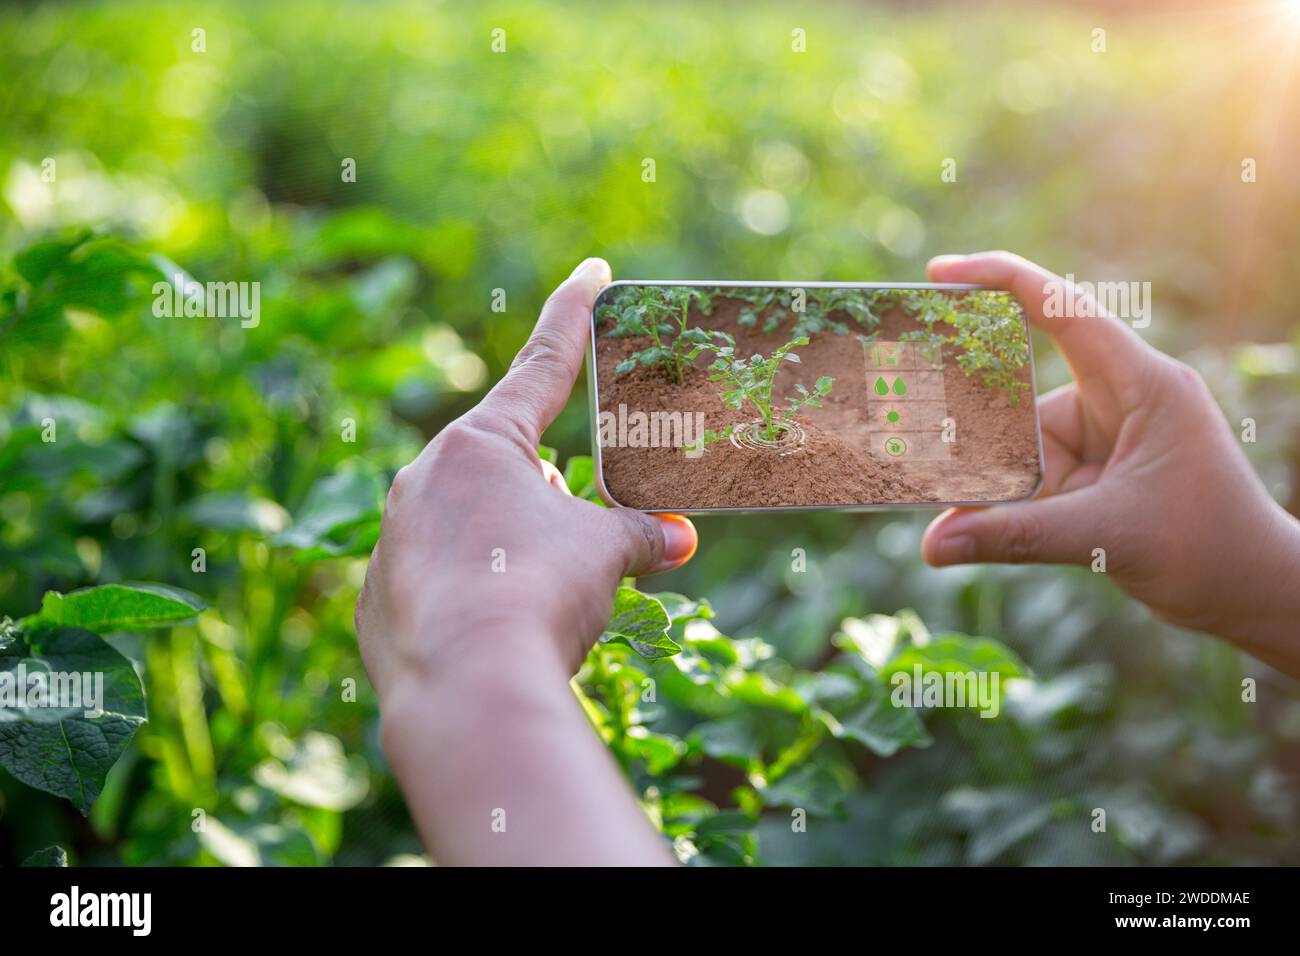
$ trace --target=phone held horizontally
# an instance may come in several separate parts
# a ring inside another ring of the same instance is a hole
[[[855,509],[996,503],[1032,497],[1040,483],[1042,458],[1030,337],[1021,304],[1008,292],[956,285],[618,281],[604,289],[594,305],[589,372],[597,484],[609,503],[658,512],[692,513],[765,509]]]

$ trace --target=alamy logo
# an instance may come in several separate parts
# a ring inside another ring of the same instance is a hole
[[[620,402],[617,412],[601,411],[598,417],[600,447],[641,448],[674,447],[686,448],[686,457],[699,458],[704,452],[705,425],[703,412],[663,412],[628,411],[626,404]]]
[[[1145,329],[1151,324],[1151,282],[1076,282],[1073,274],[1067,274],[1063,280],[1052,280],[1044,284],[1044,313],[1047,317],[1092,318],[1109,315],[1130,321],[1134,329]]]
[[[260,322],[260,282],[201,282],[186,279],[182,273],[175,273],[171,283],[160,281],[153,284],[152,291],[154,296],[153,313],[158,318],[188,317],[209,318],[240,318],[241,328],[256,328]]]
[[[924,671],[918,663],[911,673],[900,671],[893,674],[890,680],[892,686],[891,701],[894,707],[931,708],[978,708],[981,718],[995,718],[1000,711],[1000,674],[996,672],[955,671],[943,672],[932,670]]]
[[[81,893],[78,886],[73,885],[68,893],[58,893],[51,897],[50,925],[56,927],[130,927],[134,936],[149,936],[151,929],[151,893]]]
[[[32,711],[28,716],[37,721],[42,719],[41,712],[47,712],[50,720],[60,719],[70,713],[79,711],[88,719],[100,718],[104,713],[104,675],[102,671],[53,671],[40,659],[23,659],[12,669],[0,672],[0,711]]]

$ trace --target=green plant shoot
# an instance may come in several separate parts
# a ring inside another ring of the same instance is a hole
[[[671,381],[677,384],[683,383],[686,368],[709,342],[708,333],[701,329],[687,327],[691,305],[695,303],[708,315],[708,297],[701,289],[660,286],[629,286],[616,289],[607,303],[603,303],[599,311],[599,318],[612,318],[616,325],[608,334],[612,337],[649,336],[652,344],[619,363],[615,370],[618,375],[627,374],[639,365],[644,367],[661,366]]]
[[[715,332],[713,337],[726,344],[710,346],[716,356],[709,367],[711,374],[708,380],[726,383],[720,397],[728,407],[738,410],[749,404],[758,412],[762,423],[761,438],[767,441],[776,441],[782,424],[787,423],[803,408],[821,408],[822,400],[831,390],[833,379],[827,375],[819,377],[811,390],[801,384],[796,385],[796,395],[786,399],[783,412],[773,407],[772,391],[775,377],[783,362],[800,363],[799,356],[792,351],[795,347],[809,344],[806,336],[795,337],[767,357],[757,353],[746,359],[736,356],[734,337],[724,332]]]

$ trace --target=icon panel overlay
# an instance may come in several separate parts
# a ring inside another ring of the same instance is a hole
[[[942,440],[944,419],[948,417],[941,351],[929,348],[923,343],[900,341],[863,342],[866,366],[866,400],[869,422],[870,452],[873,458],[884,461],[903,461],[916,460],[949,461],[951,444]]]

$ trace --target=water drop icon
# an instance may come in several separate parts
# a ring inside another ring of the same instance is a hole
[[[888,395],[889,391],[889,387],[888,384],[883,377],[878,377],[874,387],[877,394],[883,396]]]
[[[894,380],[893,390],[896,395],[901,396],[906,394],[907,388],[902,378],[899,377]]]

